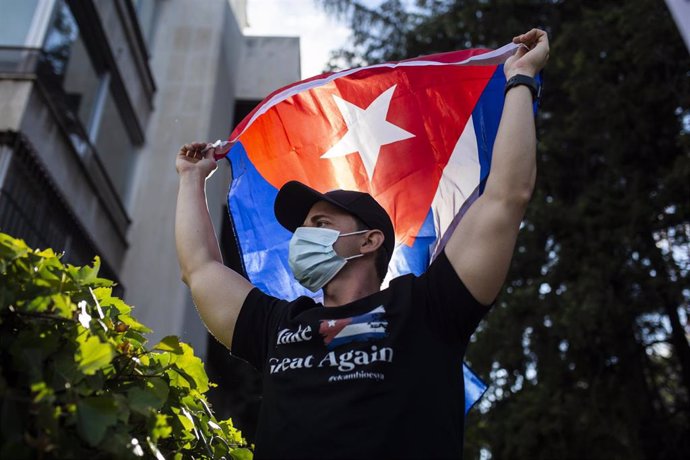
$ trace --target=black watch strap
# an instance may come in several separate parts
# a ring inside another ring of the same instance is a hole
[[[530,90],[532,94],[533,101],[539,101],[541,98],[541,86],[536,79],[526,75],[518,74],[512,77],[507,81],[505,86],[504,95],[512,88],[516,86],[523,85],[527,86]]]

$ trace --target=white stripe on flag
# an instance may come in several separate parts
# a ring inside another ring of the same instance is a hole
[[[378,327],[372,327],[372,323],[360,323],[350,324],[344,327],[334,338],[335,339],[348,337],[357,335],[362,334],[375,332],[378,333],[385,333],[385,328],[380,325],[387,325],[387,321],[381,321],[383,322],[373,323],[379,325]]]
[[[431,205],[435,229],[437,236],[436,244],[432,252],[434,256],[438,254],[442,248],[440,245],[444,235],[450,226],[463,205],[472,194],[480,182],[481,167],[478,156],[478,149],[472,116],[470,116],[464,129],[457,142],[446,166],[443,171],[441,179]]]
[[[374,309],[360,316],[367,315],[378,313],[385,313],[385,310],[382,304]]]

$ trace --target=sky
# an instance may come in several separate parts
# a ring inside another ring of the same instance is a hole
[[[247,35],[282,36],[300,36],[301,71],[303,79],[322,73],[329,58],[330,51],[341,47],[348,41],[350,30],[345,23],[327,15],[322,8],[317,6],[315,0],[247,0],[247,14],[249,27],[243,31]],[[370,0],[366,3],[376,4],[381,1]]]

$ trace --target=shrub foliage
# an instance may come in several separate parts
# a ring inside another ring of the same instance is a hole
[[[145,347],[147,328],[131,316],[131,307],[112,294],[113,282],[98,277],[99,259],[95,258],[93,266],[76,267],[62,263],[53,250],[32,250],[22,241],[0,233],[0,458],[218,458],[251,459],[252,453],[231,420],[220,421],[215,418],[204,396],[210,385],[202,362],[188,345],[170,335],[151,348]]]

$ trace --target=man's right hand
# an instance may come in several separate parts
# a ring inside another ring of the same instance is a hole
[[[209,177],[216,169],[217,165],[213,155],[214,150],[212,144],[198,142],[186,144],[181,147],[176,158],[176,169],[179,175],[185,174],[191,171],[196,171],[205,178]]]

